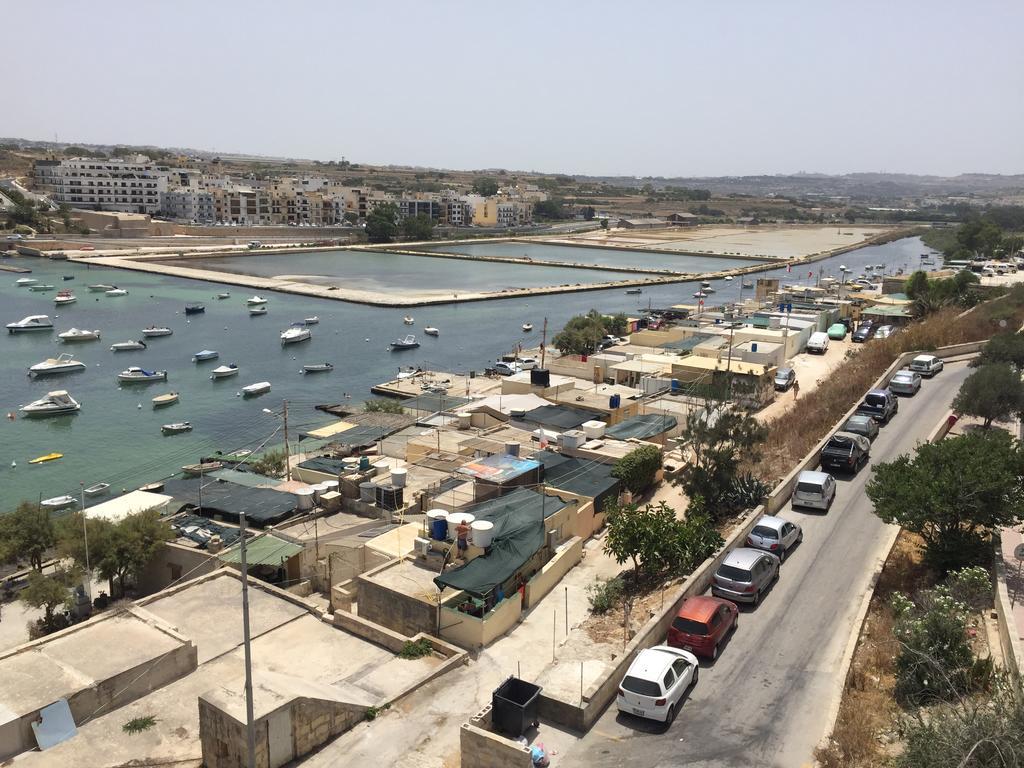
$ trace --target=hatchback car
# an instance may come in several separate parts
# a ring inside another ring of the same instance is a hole
[[[837,432],[830,438],[821,451],[820,462],[823,469],[831,471],[845,471],[854,474],[869,461],[870,453],[870,441],[865,437],[851,433]]]
[[[915,395],[920,390],[922,383],[922,379],[919,373],[907,369],[903,369],[896,372],[890,380],[888,386],[893,393],[911,396]]]
[[[687,598],[683,603],[668,630],[667,644],[713,660],[717,659],[720,645],[725,636],[737,627],[738,617],[738,609],[735,603],[715,597],[701,595]]]
[[[944,364],[943,360],[933,355],[917,355],[911,362],[909,368],[925,377],[931,378],[937,373],[943,370]]]
[[[805,470],[798,475],[791,499],[791,504],[794,509],[799,507],[824,510],[828,510],[834,499],[836,491],[836,483],[834,478],[826,472],[810,470]]]
[[[877,422],[872,416],[855,414],[847,419],[841,427],[839,431],[861,435],[873,441],[879,435],[879,427]]]
[[[500,361],[494,364],[493,369],[497,374],[504,376],[510,376],[521,372],[522,368],[517,364],[512,364]]]
[[[762,594],[778,576],[780,559],[775,555],[751,548],[741,547],[729,552],[714,574],[712,585],[712,594],[732,601],[749,603],[756,606],[760,601]]]
[[[857,329],[853,333],[851,340],[855,343],[863,343],[872,338],[875,329],[873,323],[870,321],[865,321],[859,325]]]
[[[794,369],[790,367],[782,367],[777,369],[774,380],[774,386],[775,390],[785,392],[793,385],[796,380],[796,375]]]
[[[659,645],[641,651],[630,666],[619,686],[616,703],[619,710],[633,715],[668,723],[674,720],[679,703],[686,691],[697,683],[699,674],[698,660],[692,653],[665,645]]]
[[[784,562],[790,550],[803,540],[802,528],[797,524],[778,517],[765,515],[759,520],[748,535],[745,546],[770,552],[779,557],[780,562]]]
[[[834,323],[827,330],[827,334],[831,340],[844,340],[848,332],[847,326],[843,323]]]
[[[882,325],[876,329],[873,335],[874,339],[883,339],[888,338],[896,331],[893,325]]]

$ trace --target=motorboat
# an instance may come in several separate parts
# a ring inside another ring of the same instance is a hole
[[[702,286],[702,291],[707,295],[709,295],[715,293],[715,289],[709,286]]]
[[[437,337],[441,334],[438,328],[430,326],[426,326],[428,327],[424,327],[423,331],[425,335]]]
[[[173,334],[173,330],[167,327],[150,326],[142,331],[143,336],[147,338],[169,336]]]
[[[192,476],[199,476],[205,473],[209,473],[223,468],[223,463],[219,461],[210,461],[197,464],[186,465],[182,467],[182,471],[187,475]]]
[[[143,485],[138,488],[138,490],[154,493],[162,493],[165,486],[165,481],[155,481]]]
[[[40,501],[40,506],[53,510],[63,509],[73,505],[76,503],[75,497],[65,494]]]
[[[329,372],[334,370],[334,365],[328,362],[324,362],[326,363],[303,365],[303,373]]]
[[[319,324],[319,316],[312,316],[310,317],[304,318],[303,322],[306,326]]]
[[[533,330],[533,324],[529,323],[526,323],[522,324],[521,329],[525,332],[529,332]]]
[[[20,278],[14,282],[17,287],[26,287],[35,284],[39,281],[34,278],[29,278]]]
[[[255,316],[266,315],[268,311],[267,307],[263,306],[254,306],[249,308],[249,312],[250,316]]]
[[[128,295],[128,291],[124,289],[115,287],[115,288],[105,291],[105,295],[113,297]]]
[[[211,350],[204,349],[196,353],[192,356],[192,362],[202,362],[217,359],[219,356],[219,351]]]
[[[268,300],[258,295],[255,295],[246,300],[247,305],[251,307],[256,306],[265,305]]]
[[[161,432],[165,435],[173,435],[191,431],[193,428],[190,422],[176,422],[174,423],[165,424],[161,426]]]
[[[282,345],[301,342],[311,339],[311,332],[309,328],[300,323],[296,323],[281,333],[280,338]]]
[[[118,374],[117,378],[120,382],[127,383],[146,383],[167,380],[167,371],[148,371],[142,368],[136,366],[132,366]]]
[[[30,417],[42,417],[74,413],[80,410],[81,406],[66,390],[49,391],[46,396],[20,408],[23,414]]]
[[[71,330],[57,334],[57,338],[64,343],[67,344],[78,341],[99,341],[99,331],[86,331],[80,328],[72,328]]]
[[[104,494],[110,487],[110,483],[101,482],[87,487],[83,489],[83,493],[87,496],[93,497]]]
[[[190,303],[185,305],[185,309],[184,310],[186,315],[205,313],[205,306],[200,303]]]
[[[707,293],[701,290],[694,293],[693,296],[695,298],[703,298],[707,297]]]
[[[86,366],[84,363],[73,359],[72,355],[64,353],[55,358],[49,358],[43,362],[32,365],[29,369],[29,375],[38,376],[54,375],[76,371],[85,370]]]
[[[407,325],[414,325],[415,321],[414,317],[410,316],[405,316],[403,319],[403,323]]]
[[[642,294],[642,288],[630,288],[624,292],[629,295],[633,295]]]
[[[725,276],[723,279],[726,281],[732,281],[734,280],[733,276]]]
[[[115,289],[116,286],[108,284],[92,284],[87,287],[90,292],[104,292]]]
[[[882,264],[876,264],[875,267],[876,270],[883,270],[884,272],[885,266],[886,265]]]
[[[228,377],[235,375],[239,372],[239,367],[235,364],[231,364],[229,365],[225,365],[219,366],[211,371],[211,380],[215,380]]]
[[[146,349],[147,345],[141,340],[120,342],[111,345],[110,350],[114,352],[130,351]]]
[[[62,278],[63,281],[67,281],[74,280],[76,276],[72,275],[63,275]]]
[[[745,289],[753,288],[755,286],[754,285],[753,281],[749,280],[744,280],[742,281],[741,282],[741,287]]]
[[[420,369],[414,366],[407,366],[409,367],[400,368],[397,375],[397,380],[402,380],[412,378],[421,372]]]
[[[63,458],[63,453],[53,452],[29,460],[29,464],[33,465],[51,462]]]
[[[30,315],[17,322],[7,324],[7,328],[10,333],[34,332],[39,331],[52,331],[53,325],[51,321],[47,315]]]
[[[271,383],[266,381],[261,381],[242,387],[241,392],[244,397],[251,397],[265,394],[271,390]]]
[[[179,400],[179,395],[176,391],[164,394],[152,398],[152,403],[154,408],[165,407],[177,403]]]
[[[221,292],[216,295],[217,300],[224,300],[230,298],[231,295],[230,292]]]
[[[397,350],[410,349],[419,347],[420,345],[415,336],[411,334],[390,343],[390,347],[392,351]]]
[[[48,292],[54,290],[55,286],[50,284],[35,284],[28,287],[31,292]]]
[[[61,306],[71,304],[77,302],[77,298],[71,291],[63,290],[58,292],[54,299],[54,304],[57,306]]]
[[[711,282],[704,280],[706,281],[701,281],[701,286],[706,289],[707,288],[711,286]]]

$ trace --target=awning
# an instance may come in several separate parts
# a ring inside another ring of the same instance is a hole
[[[288,559],[299,553],[304,549],[303,545],[286,541],[271,534],[265,534],[248,541],[246,551],[247,565],[265,565],[273,567],[279,566]],[[219,557],[222,562],[229,563],[241,563],[241,549],[239,545],[229,550],[223,552]]]

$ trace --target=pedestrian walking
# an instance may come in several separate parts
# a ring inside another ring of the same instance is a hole
[[[798,380],[795,380],[793,385],[794,399],[795,400],[798,398],[800,386]]]

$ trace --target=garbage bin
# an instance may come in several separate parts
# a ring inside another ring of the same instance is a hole
[[[531,727],[536,727],[539,723],[537,715],[539,694],[543,688],[510,675],[492,694],[492,725],[495,731],[513,738],[521,737]]]

